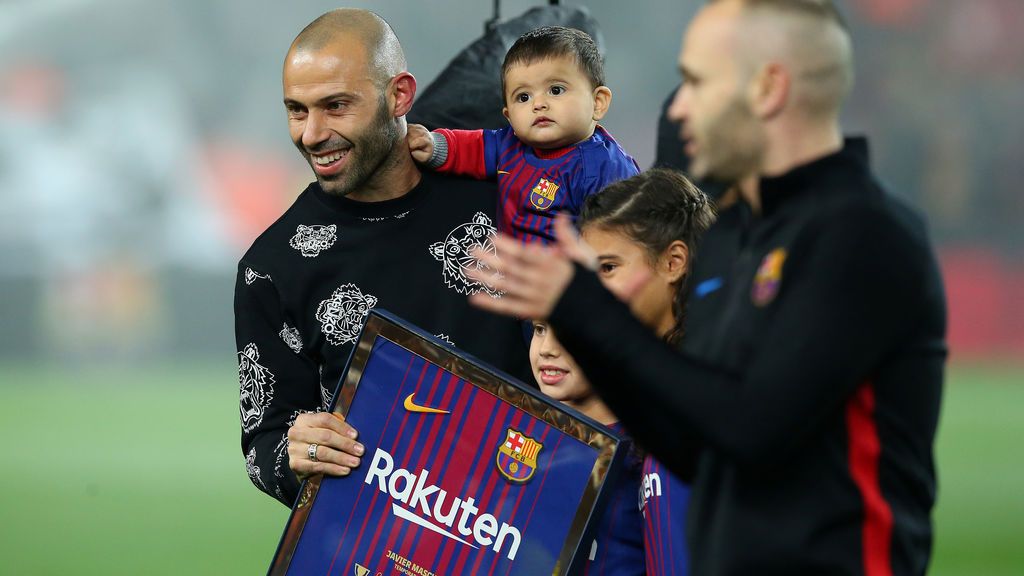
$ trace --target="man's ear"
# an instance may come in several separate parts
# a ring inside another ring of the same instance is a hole
[[[678,283],[686,274],[689,263],[689,250],[687,245],[681,240],[674,240],[663,252],[661,258],[661,269],[671,283]]]
[[[792,80],[791,74],[787,67],[780,63],[774,62],[768,62],[750,80],[748,97],[750,104],[750,108],[757,117],[763,119],[769,119],[779,114],[783,110],[790,95]]]
[[[593,90],[594,106],[594,113],[593,120],[598,121],[602,119],[609,110],[612,98],[612,91],[606,86],[599,86]]]
[[[417,85],[414,76],[407,72],[401,72],[390,80],[388,87],[388,96],[389,104],[394,107],[392,113],[394,117],[401,117],[406,115],[411,108],[415,98]]]

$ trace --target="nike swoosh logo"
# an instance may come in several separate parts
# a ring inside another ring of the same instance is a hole
[[[510,174],[510,172],[501,170],[497,170],[497,174],[499,175],[504,174]]]
[[[397,517],[404,519],[411,522],[466,545],[478,550],[479,547],[439,527],[403,508],[393,502],[392,507],[393,514]]]
[[[697,285],[694,290],[695,296],[699,299],[704,297],[716,291],[721,288],[724,282],[722,277],[716,277],[705,280]]]
[[[414,392],[406,398],[404,402],[404,408],[411,412],[441,414],[449,414],[451,411],[433,408],[416,404],[413,402]]]

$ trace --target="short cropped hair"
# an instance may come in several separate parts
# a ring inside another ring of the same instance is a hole
[[[751,9],[764,9],[805,16],[832,23],[836,25],[845,32],[849,32],[847,22],[833,0],[743,0],[744,7]],[[713,3],[719,0],[710,0],[709,3]]]
[[[801,108],[809,114],[831,116],[837,113],[852,87],[854,79],[853,59],[847,23],[833,0],[739,0],[743,10],[752,15],[781,16],[800,25],[790,27],[791,51],[800,61],[803,67],[794,71],[801,81],[794,91]],[[723,0],[710,0],[714,3]]]
[[[528,32],[520,37],[507,52],[501,69],[502,81],[502,94],[504,99],[506,89],[505,80],[508,71],[513,65],[530,64],[544,59],[567,56],[572,57],[594,88],[605,85],[603,59],[595,42],[591,36],[581,30],[559,26],[545,26]]]

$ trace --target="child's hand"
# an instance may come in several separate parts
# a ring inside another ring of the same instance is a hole
[[[407,142],[411,154],[414,160],[419,163],[426,163],[431,157],[433,153],[433,141],[430,132],[422,125],[409,123],[408,127]]]

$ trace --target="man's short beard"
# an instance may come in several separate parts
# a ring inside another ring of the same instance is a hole
[[[352,162],[340,179],[325,179],[317,174],[318,182],[323,190],[329,194],[340,196],[347,196],[362,189],[366,183],[386,168],[385,163],[391,159],[393,150],[399,139],[398,121],[389,114],[386,96],[382,93],[379,98],[379,104],[373,121],[362,134],[357,135],[352,142]]]
[[[764,137],[756,120],[738,96],[731,101],[708,129],[707,133],[706,151],[714,153],[705,159],[701,177],[720,182],[733,183],[759,172],[764,150]]]

